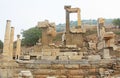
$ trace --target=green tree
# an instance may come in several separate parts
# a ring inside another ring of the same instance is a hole
[[[34,28],[31,28],[22,32],[23,37],[22,41],[22,45],[28,46],[32,46],[36,44],[36,43],[39,39],[40,37],[41,39],[42,32],[41,34],[41,29],[36,27],[32,27]]]
[[[118,26],[119,26],[120,29],[120,18],[116,18],[118,19],[115,19],[112,21],[113,25]]]
[[[4,48],[3,47],[3,43],[0,39],[0,49]]]

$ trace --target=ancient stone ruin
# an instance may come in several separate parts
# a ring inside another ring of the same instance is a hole
[[[17,48],[13,49],[14,31],[14,26],[13,28],[12,26],[10,30],[11,22],[10,20],[7,20],[5,35],[4,42],[4,46],[2,55],[0,55],[0,78],[119,78],[120,76],[120,57],[117,57],[117,55],[112,55],[113,53],[120,52],[116,50],[119,48],[114,42],[115,38],[115,34],[112,32],[106,32],[105,30],[104,21],[103,17],[98,19],[97,34],[97,41],[90,40],[92,41],[87,40],[85,33],[86,33],[82,27],[82,25],[80,13],[80,8],[71,8],[71,6],[66,6],[64,7],[66,14],[66,30],[63,34],[62,39],[62,45],[55,45],[53,41],[53,39],[56,35],[57,34],[56,30],[55,23],[51,23],[47,20],[39,22],[38,23],[37,27],[42,29],[42,38],[40,38],[38,42],[33,47],[29,52],[28,54],[24,54],[22,50],[21,49],[21,42],[20,35],[17,35],[16,47]],[[69,20],[69,14],[71,13],[77,13],[78,22],[78,26],[74,29],[70,29]],[[88,44],[89,46],[86,45]]]
[[[86,36],[84,36],[84,32],[82,28],[81,27],[81,23],[80,10],[79,8],[71,8],[71,6],[66,6],[64,7],[66,11],[66,28],[65,37],[66,37],[64,41],[64,44],[67,46],[72,46],[70,47],[74,46],[78,47],[76,46],[80,47],[83,47],[84,39],[82,39]],[[77,15],[78,21],[78,27],[76,29],[72,30],[70,30],[70,25],[69,24],[70,20],[68,19],[70,19],[69,14],[72,13],[77,13],[78,17]]]
[[[56,35],[55,23],[50,23],[48,22],[50,21],[46,20],[42,22],[38,22],[38,28],[39,26],[42,30],[42,37],[41,41],[42,45],[49,45],[53,43],[53,41],[52,43],[53,37],[57,36]]]

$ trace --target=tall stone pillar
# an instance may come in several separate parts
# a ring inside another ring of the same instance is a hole
[[[42,40],[42,45],[48,45],[49,43],[48,44],[47,32],[47,27],[43,27],[45,28],[42,28],[42,38],[41,42]]]
[[[16,52],[16,59],[19,59],[21,51],[21,42],[20,35],[17,35],[17,39]]]
[[[98,18],[98,22],[97,31],[99,40],[102,40],[103,38],[103,36],[105,33],[104,20],[103,18]]]
[[[6,25],[5,35],[4,40],[3,53],[4,56],[9,56],[10,46],[9,48],[10,44],[9,46],[10,38],[10,30],[11,20],[7,20]]]
[[[13,47],[14,35],[14,27],[11,27],[10,38],[10,50],[9,55],[12,60],[13,58]]]
[[[66,10],[69,8],[71,8],[71,6],[66,6],[64,7],[66,11],[66,33],[69,33],[70,29],[69,24],[70,17],[69,19],[69,12]]]
[[[66,33],[69,33],[70,29],[69,24],[69,12],[66,11]]]
[[[77,13],[78,23],[78,27],[82,28],[81,27],[81,18],[80,11],[79,7]]]
[[[97,24],[97,30],[98,38],[100,38],[100,27],[99,23],[99,19],[98,17]]]

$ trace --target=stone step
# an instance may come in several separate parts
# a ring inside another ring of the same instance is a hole
[[[69,60],[81,60],[83,56],[79,55],[75,55],[73,56],[69,56]]]
[[[41,60],[56,60],[56,56],[41,56]]]

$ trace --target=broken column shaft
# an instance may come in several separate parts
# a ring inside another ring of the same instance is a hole
[[[97,31],[99,40],[102,40],[103,38],[103,34],[105,33],[104,20],[103,18],[98,18],[98,22]]]
[[[17,39],[16,52],[16,59],[19,59],[20,58],[21,50],[21,42],[20,35],[17,35]]]

